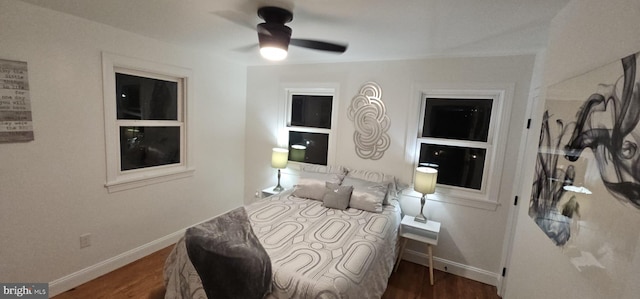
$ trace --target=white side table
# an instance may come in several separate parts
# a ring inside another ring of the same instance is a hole
[[[261,198],[266,198],[266,197],[280,193],[280,192],[272,190],[276,187],[275,186],[271,186],[266,188],[261,191]]]
[[[405,215],[401,222],[400,236],[402,241],[399,256],[394,271],[397,271],[398,266],[402,257],[406,244],[409,239],[427,244],[429,260],[429,264],[430,282],[432,286],[434,284],[433,273],[433,259],[432,246],[437,245],[439,233],[441,225],[439,222],[429,220],[425,223],[417,222],[414,220],[414,216]]]

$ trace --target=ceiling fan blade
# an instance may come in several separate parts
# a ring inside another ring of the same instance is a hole
[[[210,12],[213,14],[231,22],[246,28],[253,30],[255,30],[255,17],[251,16],[240,12],[227,10],[223,10],[219,11]]]
[[[292,38],[290,41],[290,45],[318,50],[334,52],[339,53],[343,53],[346,51],[348,44],[339,44],[320,41],[315,40],[301,39],[296,39]]]

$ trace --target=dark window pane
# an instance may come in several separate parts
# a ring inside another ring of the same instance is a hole
[[[148,120],[177,120],[178,113],[177,112],[177,82],[148,78],[125,74],[116,73],[117,119],[123,119]]]
[[[322,96],[300,95],[292,95],[291,120],[291,126],[299,126],[331,129],[332,96]]]
[[[438,169],[437,183],[447,185],[480,190],[481,188],[483,171],[486,153],[486,149],[427,144],[423,143],[421,145],[419,162],[420,166],[430,166]]]
[[[430,137],[487,142],[492,103],[492,99],[449,99],[427,98],[426,101],[422,137]]]
[[[323,165],[327,165],[328,142],[329,134],[313,133],[290,131],[289,134],[289,160],[307,163]]]
[[[122,171],[141,168],[180,163],[180,127],[120,127],[121,166]]]

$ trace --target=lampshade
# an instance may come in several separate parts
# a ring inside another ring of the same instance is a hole
[[[438,171],[436,169],[428,167],[418,167],[416,169],[414,181],[414,190],[420,193],[425,194],[431,194],[435,193],[435,189],[436,185]]]
[[[286,168],[288,160],[288,151],[287,149],[279,148],[273,148],[271,164],[273,168],[282,169],[282,168]]]

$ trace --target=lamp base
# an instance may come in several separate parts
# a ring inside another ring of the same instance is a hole
[[[284,190],[284,188],[280,185],[280,181],[281,175],[280,169],[278,169],[278,173],[277,175],[278,181],[277,186],[272,190],[275,192],[280,192]]]
[[[423,211],[426,200],[426,194],[423,194],[421,198],[421,207],[420,212],[414,219],[414,221],[422,223],[426,223],[427,222],[427,218],[424,216]]]

